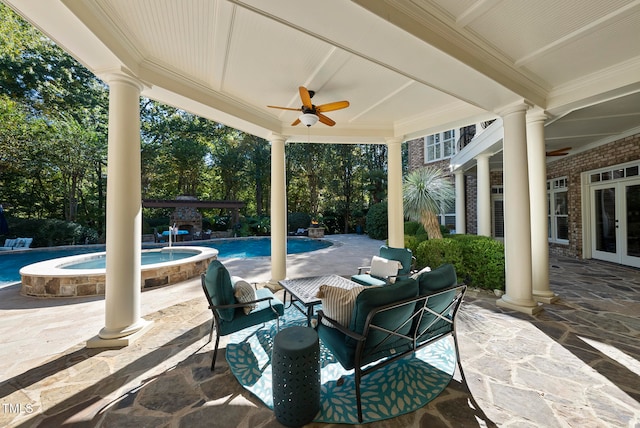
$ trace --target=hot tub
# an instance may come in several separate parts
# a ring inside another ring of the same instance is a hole
[[[48,297],[69,297],[99,295],[103,295],[105,291],[105,267],[98,267],[104,260],[106,252],[95,253],[58,258],[36,263],[23,267],[20,271],[22,285],[21,293],[29,296]],[[141,283],[142,289],[169,285],[199,276],[205,272],[210,262],[217,258],[218,251],[213,248],[190,246],[175,247],[149,250],[142,250]]]

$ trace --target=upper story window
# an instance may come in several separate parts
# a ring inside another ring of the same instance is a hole
[[[555,179],[547,181],[548,224],[548,237],[550,242],[568,243],[569,239],[568,226],[568,194],[567,177]]]
[[[459,131],[454,129],[440,133],[427,136],[425,139],[425,163],[426,163],[449,158],[456,154],[456,143]]]

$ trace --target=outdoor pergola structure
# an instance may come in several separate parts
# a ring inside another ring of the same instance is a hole
[[[176,199],[170,200],[146,199],[142,201],[142,208],[175,208],[176,210],[184,208],[224,209],[231,210],[232,214],[231,216],[233,226],[239,222],[239,210],[243,208],[246,204],[242,201],[214,200],[205,201],[194,199]],[[198,229],[196,230],[192,230],[189,232],[202,232]],[[181,222],[178,218],[176,221]],[[170,223],[173,224],[172,220]]]
[[[636,1],[603,2],[599,0],[548,3],[483,0],[462,2],[443,0],[335,0],[319,1],[205,0],[151,2],[112,0],[2,0],[109,85],[108,166],[105,326],[87,346],[125,346],[149,325],[140,316],[140,235],[141,229],[140,96],[148,97],[268,140],[271,145],[271,282],[286,278],[286,207],[285,144],[300,142],[339,144],[383,144],[387,146],[389,246],[404,247],[401,144],[408,140],[496,118],[503,119],[503,163],[505,220],[506,292],[496,304],[529,314],[540,310],[539,301],[552,298],[547,272],[532,266],[544,266],[548,256],[545,204],[541,199],[546,168],[544,152],[566,146],[588,148],[578,129],[588,127],[591,135],[610,135],[621,132],[616,124],[625,121],[626,130],[640,127],[637,97],[640,91],[640,4]],[[348,99],[350,107],[326,113],[337,125],[293,126],[300,112],[268,108],[270,104],[300,109],[299,85],[315,91],[314,105]],[[598,119],[586,118],[577,129],[570,113],[588,107]]]

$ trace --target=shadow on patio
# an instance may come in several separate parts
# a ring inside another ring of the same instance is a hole
[[[497,308],[494,297],[484,292],[469,292],[457,323],[466,383],[462,383],[458,372],[443,393],[417,412],[367,425],[374,427],[471,427],[498,426],[508,423],[521,427],[599,426],[636,426],[640,425],[639,381],[640,351],[638,343],[640,303],[640,271],[598,262],[580,262],[568,259],[553,259],[551,273],[552,289],[562,298],[555,304],[545,305],[545,310],[535,318]],[[280,426],[271,411],[238,384],[221,353],[215,373],[209,372],[212,344],[207,344],[210,316],[203,298],[198,297],[155,312],[145,318],[155,321],[152,330],[131,346],[118,350],[87,350],[82,343],[47,362],[3,382],[0,388],[4,410],[0,415],[2,426],[206,426],[215,421],[215,426],[236,427]]]

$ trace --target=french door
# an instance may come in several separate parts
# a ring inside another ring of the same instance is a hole
[[[640,267],[640,179],[610,182],[591,186],[592,250],[592,257],[599,259],[632,266]]]

